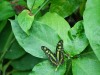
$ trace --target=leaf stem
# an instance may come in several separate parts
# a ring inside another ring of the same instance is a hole
[[[69,75],[71,69],[72,63],[72,59],[68,59],[66,64],[68,67],[66,69],[65,75]]]
[[[13,32],[11,32],[5,45],[3,49],[3,53],[0,58],[0,62],[2,62],[2,60],[7,51],[11,44],[11,41],[13,37]]]
[[[8,67],[12,61],[9,61],[3,68],[2,73],[3,71],[3,75],[6,75],[6,71]]]
[[[7,73],[7,75],[11,75],[13,72],[17,72],[17,71],[13,69],[13,70]]]
[[[36,1],[37,0],[34,0],[34,2],[32,6],[31,10],[31,12],[33,8]]]
[[[35,12],[34,16],[45,6],[43,5],[47,5],[45,4],[50,0],[46,0],[39,9]]]

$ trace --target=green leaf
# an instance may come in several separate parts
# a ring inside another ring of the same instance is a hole
[[[8,48],[7,45],[9,45],[11,43],[12,37],[13,34],[12,33],[11,28],[8,23],[3,30],[0,35],[0,43],[1,41],[0,46],[0,50],[1,54],[0,55],[4,52],[2,51],[6,51],[4,50]]]
[[[17,19],[19,24],[23,31],[27,33],[28,34],[29,34],[29,30],[31,27],[34,20],[34,16],[32,16],[30,12],[28,10],[24,10],[19,14]]]
[[[82,1],[83,0],[51,0],[51,4],[50,9],[51,12],[55,12],[62,16],[62,17],[66,17],[70,15],[74,12],[75,12],[76,8],[77,10],[79,6]]]
[[[99,4],[100,6],[100,1],[98,0],[87,0],[86,6],[86,10],[85,8],[83,19],[84,17],[84,26],[86,35],[89,41],[92,48],[99,60],[100,60],[100,16],[99,18],[100,14],[100,10],[98,9],[100,9]]]
[[[4,21],[0,21],[0,33],[2,31],[5,26],[7,22],[7,20],[2,20]]]
[[[93,52],[88,52],[90,53],[83,54],[83,56],[79,57],[81,58],[75,59],[72,61],[72,65],[73,75],[100,75],[100,64],[99,60],[98,60]]]
[[[88,39],[87,39],[85,34],[84,31],[83,25],[82,21],[77,22],[75,25],[73,25],[75,26],[70,29],[68,34],[69,38],[69,39],[66,46],[65,45],[65,50],[69,55],[73,56],[79,54],[87,47],[88,43]]]
[[[21,48],[17,42],[18,41],[14,41],[9,50],[6,52],[5,57],[5,58],[10,59],[16,59],[24,55],[25,53],[25,51]]]
[[[30,71],[16,71],[11,74],[13,75],[29,75]]]
[[[2,70],[2,62],[0,60],[0,70]]]
[[[33,8],[35,1],[36,0],[27,0],[27,5],[30,10]]]
[[[70,29],[70,27],[66,20],[65,20],[57,14],[55,13],[51,13],[49,12],[45,14],[40,20],[40,21],[44,23],[50,27],[55,30],[55,31],[61,38],[64,42],[64,46],[66,46],[66,45],[68,38],[67,34],[69,29]]]
[[[33,9],[33,10],[38,8],[45,0],[27,0],[27,5],[30,10]]]
[[[85,9],[85,5],[87,0],[83,0],[83,1],[80,6],[79,8],[79,12],[82,17],[83,17],[83,13]]]
[[[52,65],[49,61],[46,61],[42,62],[38,64],[33,68],[32,73],[28,74],[31,75],[64,75],[64,74],[66,70],[66,63],[64,63],[64,64],[59,66],[57,70],[58,71],[55,71],[56,67]]]
[[[42,5],[42,3],[46,0],[35,0],[34,7],[35,8],[37,8]]]
[[[27,5],[25,1],[26,0],[18,0],[17,3],[18,5],[25,6]]]
[[[0,4],[0,15],[1,13],[0,17],[0,21],[3,20],[7,19],[15,15],[15,13],[11,5],[8,1],[1,1]]]
[[[26,55],[19,59],[14,60],[11,64],[12,65],[14,69],[23,71],[24,70],[30,70],[37,64],[42,61],[42,59],[31,56],[33,55],[27,54]]]
[[[52,29],[46,25],[42,23],[38,22],[35,22],[35,20],[30,30],[30,35],[26,35],[21,29],[19,26],[18,22],[14,20],[14,21],[11,20],[12,29],[16,38],[19,43],[24,49],[24,50],[32,55],[37,57],[44,58],[45,56],[44,52],[41,50],[41,46],[47,46],[50,50],[51,48],[51,51],[55,52],[57,42],[59,41],[59,37],[58,36],[53,29]]]

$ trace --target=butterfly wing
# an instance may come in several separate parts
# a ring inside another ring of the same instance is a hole
[[[51,52],[51,50],[44,46],[41,46],[41,48],[48,57],[51,62],[55,65],[59,65],[56,63],[56,58],[54,53]]]
[[[62,63],[64,59],[63,48],[63,40],[60,40],[57,45],[56,48],[56,59],[59,64],[61,64]]]
[[[61,40],[57,43],[56,50],[56,54],[52,53],[51,50],[44,46],[41,46],[41,48],[48,57],[51,62],[55,65],[57,66],[63,63],[64,58],[63,49],[63,40]]]

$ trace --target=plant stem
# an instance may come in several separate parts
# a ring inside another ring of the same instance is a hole
[[[43,5],[47,5],[45,4],[50,0],[46,0],[42,5],[36,12],[34,15],[34,16],[45,6]]]
[[[69,75],[69,73],[71,69],[72,63],[72,59],[68,59],[67,62],[67,64],[65,65],[69,66],[67,68],[67,72],[66,70],[65,75]]]
[[[8,71],[7,75],[10,75],[14,72],[18,72],[15,70],[13,70],[9,72]]]
[[[8,67],[12,61],[9,61],[3,68],[2,73],[3,71],[3,75],[6,75],[6,71]]]
[[[3,49],[3,53],[0,58],[0,62],[2,62],[2,60],[7,51],[11,44],[11,41],[13,37],[13,32],[11,32],[5,45]]]
[[[31,12],[33,8],[36,0],[34,0],[34,2],[32,6],[31,10]]]

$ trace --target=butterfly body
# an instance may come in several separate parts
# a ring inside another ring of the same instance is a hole
[[[57,44],[56,49],[56,53],[54,53],[49,49],[47,47],[43,46],[41,48],[48,57],[51,62],[56,66],[57,66],[63,63],[64,58],[63,49],[63,41],[61,39]]]

